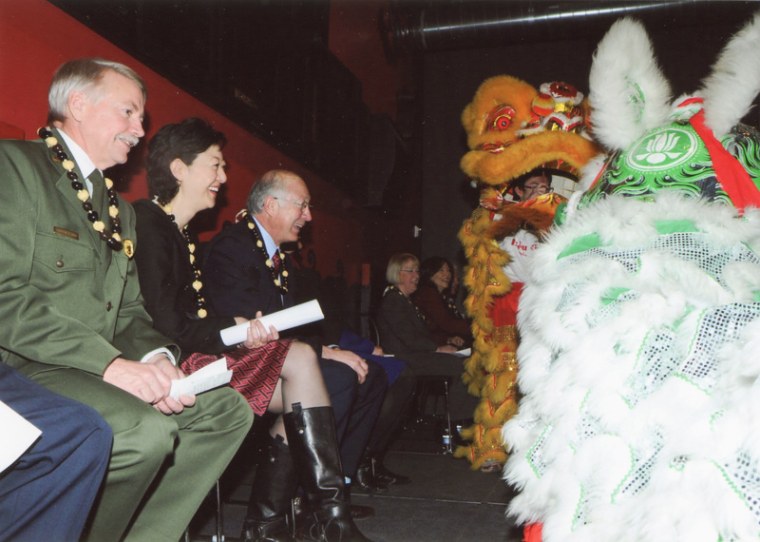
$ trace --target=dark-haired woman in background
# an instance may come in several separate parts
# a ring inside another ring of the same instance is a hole
[[[156,328],[177,342],[183,351],[182,368],[192,373],[224,354],[233,373],[231,385],[245,396],[257,416],[267,411],[278,415],[270,431],[269,458],[258,466],[251,494],[245,528],[245,540],[291,540],[285,518],[300,479],[314,508],[314,526],[326,541],[367,541],[354,524],[349,512],[330,399],[314,351],[303,342],[278,339],[277,333],[266,329],[256,320],[251,320],[247,341],[239,347],[224,346],[219,331],[237,323],[250,322],[245,318],[216,317],[206,307],[195,241],[187,226],[198,212],[214,207],[219,189],[227,181],[222,151],[226,138],[203,120],[193,118],[162,127],[150,142],[147,168],[149,190],[153,199],[134,203],[137,219],[137,242],[136,255],[141,289]]]
[[[460,348],[465,348],[470,346],[472,342],[470,323],[458,310],[454,301],[450,294],[453,272],[452,265],[443,257],[432,257],[423,261],[420,267],[420,280],[416,292],[412,295],[412,299],[425,317],[429,329],[438,342],[446,342]]]

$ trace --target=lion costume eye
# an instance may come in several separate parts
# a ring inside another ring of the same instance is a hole
[[[488,117],[486,123],[486,131],[504,131],[509,129],[516,114],[516,112],[514,108],[508,105],[500,105],[491,112]]]

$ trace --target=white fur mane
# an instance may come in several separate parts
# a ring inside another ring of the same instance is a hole
[[[590,92],[589,97],[592,110],[591,120],[595,137],[610,149],[625,149],[648,130],[665,123],[668,117],[671,98],[670,86],[656,62],[649,37],[641,23],[629,18],[624,18],[614,23],[600,43],[594,56],[589,79]]]
[[[728,133],[732,126],[736,125],[748,111],[754,99],[760,91],[760,12],[757,12],[750,23],[734,36],[724,49],[713,67],[711,75],[703,80],[701,94],[704,98],[705,121],[718,138]]]
[[[636,20],[625,18],[615,22],[600,43],[595,54],[590,72],[589,97],[592,110],[591,120],[595,138],[611,150],[625,149],[649,130],[668,122],[672,97],[670,86],[657,63],[650,40],[643,25]],[[698,94],[704,98],[705,121],[719,139],[728,132],[749,110],[754,99],[760,92],[760,12],[757,12],[751,21],[728,42],[713,67],[711,74],[703,80],[702,87]]]

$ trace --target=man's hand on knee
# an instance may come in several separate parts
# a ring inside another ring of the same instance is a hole
[[[142,363],[121,358],[114,359],[103,374],[103,380],[131,394],[152,405],[164,414],[180,413],[187,406],[192,406],[195,402],[195,396],[183,396],[178,399],[174,399],[169,396],[172,380],[185,377],[184,373],[172,364],[170,360],[163,354],[158,354],[146,362]]]
[[[351,351],[323,346],[323,358],[346,364],[357,373],[357,377],[360,384],[365,382],[369,369],[367,362],[358,355]]]
[[[179,413],[183,411],[185,407],[194,406],[196,399],[194,395],[184,395],[176,399],[169,396],[167,390],[167,396],[161,401],[154,403],[154,407],[166,414]],[[155,365],[162,373],[169,378],[170,382],[169,386],[171,387],[171,380],[184,378],[187,376],[177,367],[163,354],[157,354],[145,363]]]

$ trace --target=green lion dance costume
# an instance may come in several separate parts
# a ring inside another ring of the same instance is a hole
[[[586,167],[582,182],[588,189],[574,194],[543,245],[535,252],[532,274],[523,291],[518,319],[521,341],[518,351],[519,412],[502,428],[509,455],[504,477],[519,490],[508,511],[522,523],[540,523],[545,542],[565,541],[747,541],[760,539],[760,189],[760,132],[739,123],[760,90],[760,12],[727,45],[698,93],[671,101],[669,86],[656,64],[649,40],[641,24],[626,18],[614,24],[597,49],[590,75],[591,122],[596,139],[612,153]]]

